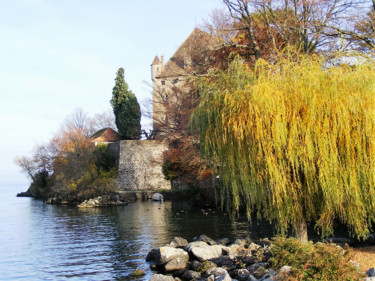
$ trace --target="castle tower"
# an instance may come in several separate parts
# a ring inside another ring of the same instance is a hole
[[[164,65],[164,59],[162,55],[161,57],[161,61],[158,56],[155,56],[155,58],[152,64],[151,65],[151,75],[152,81],[155,81],[155,77],[156,77],[163,71]]]

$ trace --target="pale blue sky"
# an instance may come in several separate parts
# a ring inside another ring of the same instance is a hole
[[[76,108],[82,108],[90,114],[101,113],[110,108],[109,102],[116,72],[119,67],[125,67],[125,79],[140,102],[150,95],[150,89],[143,81],[150,82],[150,65],[156,55],[164,54],[167,60],[190,33],[215,8],[223,7],[221,0],[96,0],[0,0],[0,127],[2,134],[0,141],[0,183],[28,183],[27,179],[12,162],[15,156],[28,155],[37,143],[47,142],[58,129],[64,118]]]

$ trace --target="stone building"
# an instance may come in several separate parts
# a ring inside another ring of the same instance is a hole
[[[165,65],[164,62],[164,56],[160,57],[156,56],[151,66],[151,74],[153,90],[153,110],[154,130],[158,132],[158,128],[172,121],[167,119],[166,110],[166,105],[170,103],[178,105],[176,94],[175,96],[176,89],[182,94],[190,92],[187,86],[187,79],[193,75],[200,75],[205,73],[215,62],[212,56],[212,52],[222,44],[222,40],[195,27],[193,31],[173,55]]]
[[[189,89],[187,79],[192,75],[200,75],[205,73],[212,65],[213,61],[210,52],[223,42],[216,37],[211,35],[196,28],[182,44],[165,65],[164,58],[156,56],[151,66],[151,71],[153,90],[153,110],[154,130],[158,131],[158,127],[172,121],[167,119],[166,108],[168,105],[179,106],[177,91],[180,95],[189,93]],[[163,152],[168,149],[168,144],[163,140],[165,136],[161,133],[158,140],[130,140],[117,142],[113,147],[119,157],[118,162],[118,173],[117,182],[120,190],[150,190],[171,189],[171,182],[165,179],[162,172],[163,158]]]

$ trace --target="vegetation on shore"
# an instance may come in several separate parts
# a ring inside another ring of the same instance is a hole
[[[65,122],[58,133],[52,138],[48,144],[37,146],[34,150],[32,157],[20,157],[14,160],[30,178],[32,182],[27,192],[30,196],[43,199],[56,196],[63,197],[69,201],[75,202],[95,197],[100,195],[107,194],[116,189],[115,179],[117,172],[115,165],[116,160],[108,145],[101,145],[95,146],[89,137],[97,128],[96,126],[92,127],[93,120],[89,118],[81,110],[77,110],[73,114],[66,118]],[[111,118],[108,118],[107,126],[112,127],[114,126]],[[103,125],[101,122],[99,126]]]

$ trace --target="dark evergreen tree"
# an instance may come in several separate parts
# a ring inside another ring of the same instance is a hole
[[[131,90],[128,89],[128,86],[124,79],[124,68],[119,68],[116,79],[115,78],[116,83],[113,89],[111,103],[114,112],[116,125],[118,129],[121,139],[139,139],[141,134],[141,127],[140,123],[141,115],[140,106],[138,102],[136,97]]]

